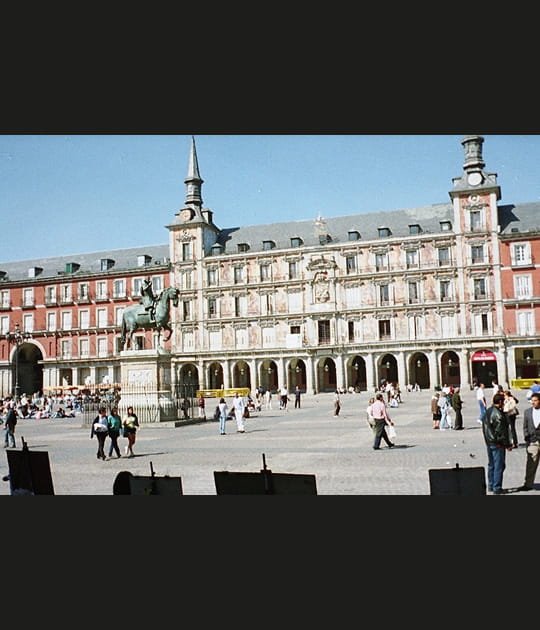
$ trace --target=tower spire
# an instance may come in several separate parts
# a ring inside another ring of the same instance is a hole
[[[203,203],[201,191],[203,181],[200,176],[197,156],[194,136],[192,135],[187,178],[184,180],[187,187],[185,205],[195,206],[199,211]]]

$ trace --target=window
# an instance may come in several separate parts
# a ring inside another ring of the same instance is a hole
[[[116,326],[121,326],[122,324],[123,315],[124,311],[124,307],[119,307],[115,309],[115,322]]]
[[[142,267],[149,264],[152,260],[151,256],[142,254],[144,255],[138,255],[137,258],[137,266]]]
[[[326,234],[320,234],[319,237],[319,244],[321,245],[325,245],[330,242],[331,242],[332,239],[331,239],[330,235]]]
[[[96,299],[100,300],[107,299],[107,281],[97,281],[96,284]]]
[[[0,334],[6,334],[9,330],[9,317],[7,316],[3,316],[1,317],[0,318]]]
[[[439,285],[440,289],[440,300],[443,301],[449,301],[451,300],[451,296],[450,281],[444,280],[439,282],[441,283]]]
[[[473,231],[478,231],[482,229],[482,219],[481,212],[479,211],[471,211],[470,214],[470,230]]]
[[[289,262],[289,279],[294,279],[298,278],[299,274],[298,269],[298,262]]]
[[[78,301],[88,301],[90,298],[90,294],[89,283],[80,283],[78,286],[77,295]]]
[[[360,233],[357,231],[349,231],[348,234],[348,240],[351,241],[356,241],[360,239]]]
[[[61,329],[66,331],[72,329],[72,315],[71,311],[65,311],[61,313]]]
[[[408,298],[409,304],[414,304],[419,302],[419,283],[417,282],[409,282],[408,285]]]
[[[421,229],[420,225],[416,224],[412,224],[410,225],[409,226],[409,234],[413,235],[422,233],[422,229]]]
[[[7,290],[2,290],[0,293],[0,307],[3,308],[9,308],[10,306],[10,298],[9,291]]]
[[[69,263],[66,263],[65,268],[65,272],[69,274],[74,273],[78,271],[80,267],[80,264],[73,262]]]
[[[139,296],[142,294],[140,293],[141,289],[143,280],[142,278],[135,278],[133,279],[132,290],[132,296]]]
[[[517,319],[517,330],[519,335],[526,336],[531,336],[535,334],[534,315],[533,311],[527,311],[519,310],[516,315]]]
[[[89,339],[84,338],[79,340],[79,354],[81,358],[88,358],[89,356]]]
[[[56,303],[56,287],[54,286],[50,286],[45,288],[45,305],[55,305]]]
[[[152,279],[152,286],[153,292],[156,297],[163,291],[163,280],[162,276],[153,276]]]
[[[357,308],[361,306],[361,295],[359,286],[345,286],[345,300],[346,308],[350,309],[353,308]]]
[[[375,263],[376,269],[377,271],[386,270],[388,269],[388,255],[386,254],[376,254],[375,259]]]
[[[235,296],[234,301],[234,312],[236,317],[241,317],[246,315],[247,307],[247,298],[244,296]]]
[[[239,253],[244,253],[249,251],[250,248],[248,243],[239,243],[237,247],[238,254]]]
[[[299,335],[301,334],[301,327],[298,325],[291,325],[290,328],[290,334]]]
[[[104,337],[102,338],[98,338],[97,343],[98,356],[101,357],[106,357],[107,355],[107,339],[108,338]]]
[[[72,285],[70,284],[64,284],[66,285],[61,285],[60,289],[61,295],[61,302],[65,304],[72,302]]]
[[[182,305],[183,321],[187,321],[191,319],[191,301],[187,300],[183,300]]]
[[[186,271],[182,273],[182,285],[185,290],[191,290],[192,286],[192,272],[190,271]]]
[[[24,289],[23,290],[23,306],[33,306],[34,304],[34,295],[33,288],[26,288]]]
[[[531,265],[531,252],[529,243],[517,243],[512,246],[511,258],[512,258],[512,266]]]
[[[263,281],[270,280],[271,278],[271,269],[269,264],[261,264],[260,267],[260,280]]]
[[[48,332],[49,331],[56,331],[57,327],[56,313],[54,312],[50,312],[48,313],[47,314],[47,323],[46,323]]]
[[[208,301],[208,316],[209,318],[213,318],[217,317],[217,303],[215,298],[209,298]]]
[[[378,233],[379,237],[389,237],[391,234],[391,232],[389,228],[387,227],[379,227],[378,229]]]
[[[70,359],[72,355],[71,354],[71,339],[63,339],[61,342],[61,357],[64,359]]]
[[[442,248],[438,248],[438,258],[439,266],[447,266],[451,264],[450,255],[450,249],[447,247],[440,247]]]
[[[302,239],[298,237],[292,237],[290,240],[291,247],[300,247],[303,243]]]
[[[235,267],[234,270],[234,284],[238,284],[243,282],[243,268],[241,267]]]
[[[452,225],[450,221],[441,221],[440,223],[440,227],[441,231],[451,231],[452,227]]]
[[[350,342],[354,342],[355,338],[354,327],[354,323],[353,321],[349,321],[348,323],[347,321],[348,327],[348,341]]]
[[[33,314],[25,314],[23,317],[23,331],[26,332],[33,332],[34,330],[34,318]]]
[[[532,298],[531,281],[531,275],[524,275],[522,276],[515,276],[514,279],[515,296],[517,299]]]
[[[388,284],[384,284],[379,286],[379,297],[380,305],[388,305],[389,303],[389,286]]]
[[[192,244],[190,243],[182,243],[182,260],[184,261],[188,261],[192,259]]]
[[[209,286],[213,286],[217,285],[217,269],[209,269],[207,272],[207,281]]]
[[[328,344],[331,342],[330,331],[330,321],[326,320],[320,320],[318,323],[318,334],[319,344]]]
[[[114,266],[114,260],[110,259],[101,259],[100,264],[101,262],[101,271],[106,271],[110,269]]]
[[[274,248],[275,248],[275,242],[270,240],[265,240],[267,241],[263,241],[263,250],[270,250]]]
[[[484,261],[484,249],[483,245],[479,245],[477,246],[471,246],[471,259],[473,264],[478,263],[483,263]]]
[[[355,273],[356,269],[356,257],[354,256],[346,256],[346,268],[347,274]]]
[[[416,250],[408,250],[406,253],[406,266],[408,269],[413,268],[418,268],[419,264],[418,259],[418,251]]]
[[[267,293],[267,294],[263,295],[262,298],[262,306],[263,314],[269,315],[273,314],[274,310],[273,301],[273,297],[272,295]]]
[[[379,320],[379,338],[380,340],[387,339],[391,337],[391,324],[390,320]]]
[[[222,252],[222,246],[220,245],[214,245],[211,249],[211,255],[220,255]]]
[[[489,333],[489,328],[488,315],[486,314],[482,314],[481,317],[481,325],[482,333],[485,334]]]
[[[105,308],[99,308],[96,310],[97,326],[98,328],[102,328],[107,326],[108,325],[107,320],[107,309]]]
[[[125,279],[116,279],[113,283],[113,297],[118,298],[126,298],[126,290]]]
[[[486,283],[484,278],[477,278],[479,279],[474,279],[473,284],[474,299],[484,299],[487,297],[486,290]]]

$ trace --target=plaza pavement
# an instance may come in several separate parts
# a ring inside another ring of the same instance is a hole
[[[480,425],[477,421],[478,409],[474,391],[462,391],[464,431],[433,431],[430,408],[431,390],[402,394],[403,403],[397,408],[388,409],[397,429],[396,448],[388,449],[383,442],[379,451],[372,450],[373,435],[365,420],[365,411],[370,393],[344,394],[341,415],[333,417],[333,394],[303,395],[301,409],[294,409],[294,395],[287,411],[278,410],[277,397],[273,397],[271,410],[262,410],[246,420],[246,434],[236,433],[236,422],[227,421],[227,435],[220,436],[218,422],[208,421],[175,427],[174,423],[144,424],[138,433],[133,458],[122,457],[101,461],[96,458],[97,440],[90,438],[90,427],[82,425],[80,419],[19,419],[16,431],[16,448],[21,449],[23,437],[30,450],[48,451],[55,495],[112,495],[113,483],[118,472],[127,470],[136,475],[151,475],[151,465],[156,475],[181,476],[184,495],[216,495],[213,472],[222,470],[258,472],[263,466],[263,452],[267,467],[275,473],[294,473],[315,474],[318,495],[430,495],[429,469],[483,466],[487,470],[487,455]],[[540,478],[532,492],[516,492],[524,479],[526,454],[521,426],[523,413],[528,404],[524,391],[517,391],[520,413],[517,422],[520,449],[508,452],[503,486],[511,491],[506,496],[537,496],[540,491]],[[5,449],[0,459],[0,477],[9,474]],[[9,495],[9,482],[0,481],[0,495]],[[206,409],[210,416],[216,402],[208,399]],[[123,454],[127,439],[120,438],[119,443]]]

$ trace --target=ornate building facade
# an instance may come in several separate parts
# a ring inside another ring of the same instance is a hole
[[[49,260],[49,269],[40,260],[0,266],[1,332],[5,334],[16,321],[26,331],[31,324],[33,337],[21,345],[25,362],[38,375],[27,385],[37,386],[41,369],[43,385],[81,384],[102,379],[125,380],[122,365],[136,362],[137,353],[147,350],[146,362],[158,351],[155,331],[140,332],[138,348],[126,350],[119,344],[121,311],[138,296],[143,277],[152,276],[156,290],[170,286],[180,289],[178,306],[171,311],[172,337],[156,357],[173,389],[179,384],[192,381],[198,389],[299,387],[310,393],[353,387],[372,391],[383,378],[404,384],[417,383],[424,389],[443,383],[468,386],[476,381],[505,383],[537,376],[540,347],[536,324],[539,305],[540,204],[498,205],[501,195],[496,174],[485,170],[482,136],[464,136],[462,173],[450,181],[449,202],[401,210],[221,229],[214,220],[214,212],[203,205],[202,186],[194,138],[190,149],[185,202],[167,227],[170,241],[164,246],[86,255],[75,270],[66,266],[77,258]],[[0,366],[4,391],[12,385],[13,344],[0,341]],[[60,303],[65,296],[78,296],[82,286],[87,285],[86,302]],[[34,306],[25,307],[25,295],[33,298]],[[22,268],[34,269],[33,275],[22,276]],[[123,260],[108,267],[103,260]],[[59,265],[66,265],[62,276],[58,276]]]

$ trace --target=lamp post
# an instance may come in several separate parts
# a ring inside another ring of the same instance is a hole
[[[32,338],[32,334],[25,332],[20,332],[19,323],[15,323],[15,332],[8,331],[5,335],[8,344],[14,343],[16,345],[15,356],[15,383],[14,390],[12,386],[12,392],[16,401],[18,400],[20,392],[19,381],[19,346],[27,340]]]

